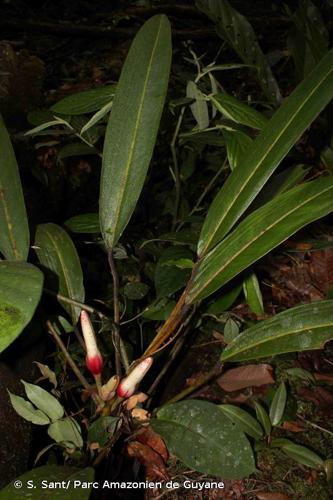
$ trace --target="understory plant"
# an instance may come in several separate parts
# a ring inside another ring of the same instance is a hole
[[[22,332],[37,312],[42,296],[54,296],[64,312],[49,317],[44,326],[52,336],[59,352],[84,389],[88,427],[86,435],[73,415],[65,414],[63,405],[57,401],[58,390],[53,386],[53,395],[33,384],[25,384],[27,400],[11,394],[12,405],[20,415],[38,425],[48,425],[48,434],[77,467],[51,468],[60,477],[94,476],[92,467],[104,459],[125,428],[137,433],[138,427],[150,425],[164,440],[169,451],[185,464],[197,471],[231,479],[247,477],[255,471],[255,456],[251,445],[253,441],[276,447],[302,464],[324,470],[329,464],[311,450],[286,440],[271,439],[271,428],[279,425],[283,417],[287,398],[286,384],[281,382],[268,410],[255,401],[253,415],[238,407],[184,398],[206,379],[159,408],[145,407],[146,395],[136,392],[143,377],[163,360],[163,354],[194,327],[193,320],[200,310],[215,314],[229,309],[243,288],[248,303],[261,320],[239,333],[237,323],[227,325],[237,327],[208,378],[226,362],[257,360],[286,353],[322,348],[333,336],[333,300],[326,300],[297,306],[270,317],[265,317],[258,279],[251,266],[303,227],[329,214],[333,209],[333,176],[329,168],[322,168],[312,179],[306,178],[309,168],[294,162],[281,174],[274,173],[296,143],[333,98],[333,50],[324,47],[317,59],[309,56],[309,71],[302,69],[302,79],[288,97],[282,99],[278,85],[249,23],[225,1],[200,1],[197,5],[217,23],[218,34],[235,50],[242,62],[233,65],[241,70],[250,68],[265,97],[264,112],[226,92],[216,77],[217,72],[230,70],[230,65],[204,64],[190,47],[187,55],[198,73],[187,82],[185,98],[170,100],[168,106],[176,120],[176,128],[171,140],[171,173],[174,184],[170,234],[150,238],[174,243],[156,264],[162,268],[163,279],[156,282],[160,292],[153,303],[138,314],[150,320],[165,320],[151,339],[137,332],[134,352],[127,332],[125,300],[139,300],[147,294],[149,288],[136,280],[127,284],[122,297],[118,267],[127,255],[122,239],[140,197],[151,161],[166,100],[172,53],[170,23],[165,15],[157,15],[148,20],[138,32],[127,55],[118,83],[68,97],[31,118],[35,126],[25,137],[66,132],[71,138],[61,151],[61,159],[80,154],[91,154],[102,161],[100,184],[99,213],[79,214],[65,222],[64,227],[51,222],[39,225],[30,233],[17,163],[5,124],[0,122],[1,165],[0,176],[0,250],[3,258],[0,262],[0,351],[4,351]],[[112,315],[107,308],[88,305],[85,301],[84,278],[80,258],[68,230],[74,233],[99,234],[112,279]],[[213,177],[215,195],[204,217],[201,205],[209,190],[204,192],[197,205],[182,220],[181,193],[185,173],[180,169],[180,160],[202,152],[201,140],[217,142],[219,166]],[[77,365],[83,353],[73,346],[78,340],[85,346],[86,366],[92,376],[88,380]],[[45,378],[54,380],[54,372],[43,365]],[[224,176],[223,185],[216,190],[216,181],[221,172]],[[98,140],[105,133],[103,152],[98,151]],[[186,115],[195,125],[182,129]],[[128,408],[136,409],[128,424]],[[189,229],[201,229],[189,238]],[[76,339],[66,346],[67,335]],[[142,249],[150,244],[149,240],[142,242]],[[46,476],[48,465],[39,474]],[[31,242],[35,254],[29,252]]]

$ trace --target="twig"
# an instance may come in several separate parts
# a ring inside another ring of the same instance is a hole
[[[48,320],[46,323],[49,332],[52,336],[63,354],[66,361],[82,385],[86,390],[90,392],[92,387],[87,380],[82,374],[80,370],[70,355],[67,349],[62,340],[55,330],[51,322]],[[99,397],[95,394],[92,393],[92,397],[97,406],[100,402]]]
[[[164,404],[166,405],[177,402],[191,394],[204,385],[205,385],[210,381],[220,375],[223,369],[223,364],[219,361],[210,372],[202,376],[192,385],[184,389],[169,400]]]
[[[122,373],[120,353],[120,321],[119,298],[119,280],[118,275],[113,257],[113,252],[111,248],[108,252],[108,260],[110,268],[113,281],[113,302],[114,316],[113,335],[113,339],[115,350],[115,360],[116,372],[119,377],[121,377]]]
[[[78,307],[87,311],[88,312],[92,313],[96,313],[100,318],[101,319],[105,319],[108,317],[105,315],[100,311],[93,307],[65,296],[62,295],[46,288],[42,290],[47,294],[52,296],[56,298],[61,302],[67,303]]]

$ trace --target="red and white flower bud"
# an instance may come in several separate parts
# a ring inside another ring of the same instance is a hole
[[[89,370],[95,377],[101,375],[103,366],[103,359],[101,354],[97,346],[97,344],[94,330],[88,314],[84,309],[81,312],[80,318],[83,336],[86,348],[87,355],[86,356],[86,365]]]
[[[117,391],[117,395],[123,398],[127,398],[133,395],[138,385],[150,368],[153,362],[153,357],[147,357],[137,365],[135,367],[128,375],[128,376],[121,380],[118,386]]]

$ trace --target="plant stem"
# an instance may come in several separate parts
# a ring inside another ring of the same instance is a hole
[[[119,298],[119,279],[113,256],[113,251],[111,248],[108,252],[108,260],[113,281],[113,304],[114,314],[113,337],[113,341],[115,349],[115,358],[116,374],[121,378],[122,373],[120,352],[121,354],[120,344],[121,346],[120,337],[120,321]]]
[[[63,354],[66,361],[82,385],[86,390],[90,392],[92,387],[87,380],[82,374],[80,370],[72,358],[62,340],[54,328],[51,322],[48,320],[46,323],[48,331],[52,336]],[[99,397],[95,394],[92,393],[92,397],[97,406],[100,402]]]
[[[47,294],[52,296],[56,298],[61,302],[73,305],[85,310],[88,312],[92,313],[96,313],[100,318],[100,319],[104,319],[108,317],[105,315],[100,311],[93,307],[65,296],[62,295],[46,288],[42,290]]]
[[[172,230],[175,229],[177,223],[178,217],[181,189],[181,183],[179,167],[176,148],[176,143],[183,118],[186,107],[184,105],[181,109],[173,136],[170,146],[171,150],[174,167],[175,187],[176,194],[175,201],[175,206],[172,226]]]

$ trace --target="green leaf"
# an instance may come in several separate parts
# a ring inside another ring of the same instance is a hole
[[[285,383],[281,382],[275,393],[272,401],[270,407],[269,415],[272,426],[277,426],[281,422],[285,408],[287,400],[287,393]]]
[[[165,15],[157,15],[148,20],[139,31],[134,39],[122,70],[114,99],[113,106],[106,133],[104,146],[100,198],[100,221],[103,237],[108,248],[114,247],[126,226],[134,210],[141,191],[152,155],[166,94],[171,61],[171,32],[169,22]]]
[[[314,377],[311,373],[304,369],[300,368],[292,368],[284,370],[284,373],[288,375],[291,379],[299,379],[308,382],[316,383],[316,381]]]
[[[326,459],[323,464],[324,469],[326,474],[327,481],[329,486],[332,487],[333,483],[333,459]]]
[[[289,457],[301,464],[314,468],[323,468],[325,462],[316,453],[306,447],[296,444],[292,443],[290,444],[286,444],[281,447],[281,450]]]
[[[67,144],[60,149],[57,156],[57,160],[59,161],[69,157],[87,155],[97,155],[98,151],[94,147],[84,143],[69,143],[71,144]]]
[[[191,274],[191,270],[187,268],[180,269],[175,265],[170,265],[170,261],[173,261],[181,259],[190,259],[194,256],[188,249],[178,246],[174,246],[166,249],[162,254],[156,265],[155,270],[154,281],[157,294],[157,298],[160,298],[168,296],[174,293],[185,286]]]
[[[105,446],[109,438],[112,436],[116,429],[119,421],[119,417],[109,416],[101,416],[95,421],[90,425],[88,432],[88,443],[98,443],[100,448],[101,447]]]
[[[28,255],[30,239],[28,223],[19,173],[14,151],[7,131],[3,120],[0,114],[0,146],[1,150],[0,161],[0,251],[7,260],[26,260]]]
[[[35,408],[30,402],[21,397],[11,393],[8,390],[9,394],[11,403],[15,411],[24,419],[37,425],[46,425],[50,423],[48,416],[40,410]]]
[[[139,282],[130,282],[125,285],[124,289],[124,293],[126,297],[132,300],[139,300],[145,297],[149,290],[149,286],[147,284]]]
[[[226,322],[223,333],[224,339],[226,343],[229,343],[235,339],[239,334],[239,327],[236,321],[235,321],[231,318],[229,318]]]
[[[250,273],[246,278],[243,283],[243,287],[245,298],[250,308],[256,315],[260,316],[264,315],[263,301],[259,283],[257,277],[255,273]]]
[[[269,436],[271,432],[271,422],[269,416],[264,408],[259,402],[256,401],[254,402],[256,414],[258,420],[262,426],[264,430],[266,435]]]
[[[38,258],[42,265],[54,273],[56,277],[56,283],[52,280],[53,276],[51,277],[50,281],[57,292],[65,296],[80,302],[84,302],[84,292],[82,271],[80,261],[75,247],[71,239],[64,229],[57,225],[52,223],[37,225],[35,240],[35,248]],[[71,316],[73,322],[76,323],[80,313],[80,308],[70,304],[60,303]]]
[[[244,434],[229,421],[217,406],[206,401],[194,400],[189,400],[165,406],[157,412],[157,419],[151,420],[151,424],[155,431],[161,435],[165,441],[169,451],[190,468],[200,472],[220,476],[226,479],[241,479],[252,473],[255,469],[253,454],[250,446]]]
[[[251,25],[244,16],[243,16],[236,10],[225,0],[196,0],[196,6],[215,22],[218,35],[222,37],[233,49],[244,63],[256,68],[255,75],[258,79],[260,85],[268,100],[278,102],[282,101],[279,89],[270,67],[260,47],[255,33]]]
[[[69,497],[72,500],[89,500],[92,490],[92,483],[94,479],[94,468],[76,468],[67,466],[49,465],[45,465],[27,472],[17,478],[22,483],[22,489],[15,488],[15,481],[11,481],[7,486],[0,491],[0,500],[20,500],[29,498],[41,500],[67,500]],[[50,485],[59,482],[65,481],[66,488],[62,489],[57,489],[43,485],[43,481],[47,481],[46,485]],[[75,480],[80,484],[86,484],[88,488],[79,487],[75,486]],[[30,485],[27,481],[31,481]],[[30,488],[33,484],[33,489]]]
[[[294,91],[284,102],[254,142],[248,153],[237,169],[233,171],[224,184],[211,205],[203,226],[198,246],[199,255],[205,253],[220,241],[230,230],[255,198],[265,183],[294,144],[306,129],[333,97],[333,49],[322,60],[315,69]]]
[[[40,410],[49,417],[51,421],[57,420],[63,417],[64,413],[64,409],[57,399],[47,391],[37,385],[26,382],[22,380],[22,382],[24,385],[26,394],[28,399]]]
[[[195,119],[197,123],[199,130],[203,130],[209,126],[209,119],[208,106],[205,97],[202,93],[194,81],[189,81],[187,85],[186,92],[186,96],[195,100],[195,102],[189,106]]]
[[[327,341],[333,338],[333,300],[326,300],[294,307],[260,323],[242,332],[233,342],[228,345],[222,354],[221,360],[242,361],[266,357],[289,352],[309,350],[322,348]]]
[[[242,285],[241,283],[234,286],[228,290],[223,293],[221,297],[216,300],[208,307],[207,312],[209,314],[217,315],[230,309],[230,308],[236,300],[240,293],[242,289]]]
[[[4,261],[0,263],[0,353],[15,340],[30,321],[40,300],[43,282],[43,276],[39,269],[32,265],[22,262],[10,262]]]
[[[265,127],[269,120],[266,116],[229,94],[222,92],[209,97],[210,99],[218,111],[226,118],[243,125],[260,130]]]
[[[65,220],[64,224],[69,230],[75,233],[100,233],[99,217],[99,213],[87,213],[71,217],[72,218]]]
[[[112,107],[112,102],[111,102],[109,103],[108,103],[104,106],[92,116],[90,120],[83,126],[80,132],[81,136],[82,135],[90,129],[97,123],[105,117],[110,111]]]
[[[256,419],[251,416],[248,412],[236,406],[228,404],[224,404],[219,406],[219,408],[227,417],[232,422],[237,425],[244,432],[252,437],[257,440],[263,436],[263,431],[261,426]]]
[[[170,315],[176,303],[175,301],[166,299],[167,298],[163,298],[144,309],[144,313],[143,311],[142,317],[145,319],[157,321],[166,321]]]
[[[79,115],[94,112],[100,109],[110,102],[113,98],[116,90],[115,84],[80,92],[67,96],[59,101],[49,109],[55,113],[69,115]]]
[[[198,268],[189,292],[188,302],[192,303],[208,296],[281,243],[305,225],[330,213],[333,208],[333,176],[328,176],[296,187],[276,197],[271,201],[255,211],[239,224],[235,230],[222,241],[200,261]]]
[[[233,170],[241,163],[242,159],[245,154],[249,149],[253,142],[251,138],[241,131],[235,130],[229,130],[223,129],[222,132],[225,142],[227,150],[227,155],[229,163],[231,170]]]
[[[72,448],[73,446],[81,449],[83,445],[83,441],[79,424],[72,417],[67,417],[61,420],[58,420],[50,424],[48,428],[48,433],[50,437],[58,443],[64,443],[66,447]]]

